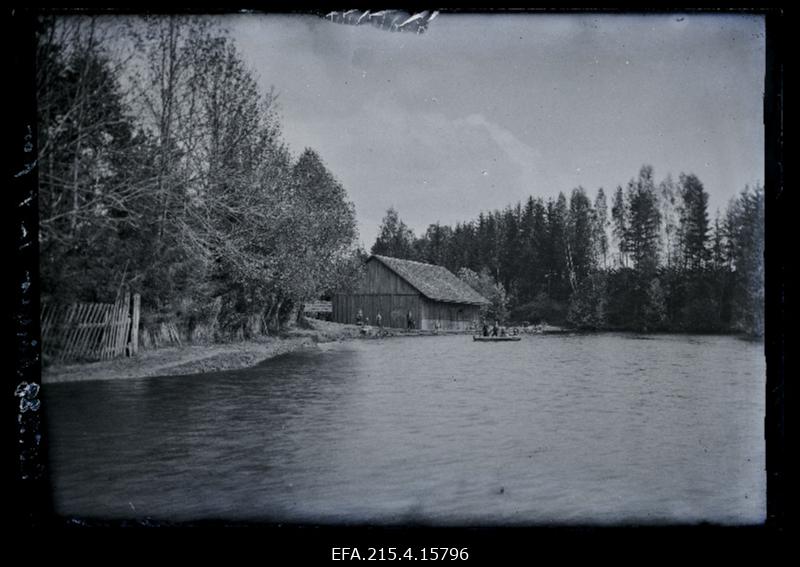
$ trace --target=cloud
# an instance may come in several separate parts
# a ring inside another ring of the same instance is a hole
[[[373,99],[362,103],[357,114],[333,114],[300,124],[286,125],[294,138],[305,138],[297,147],[308,145],[317,148],[336,176],[343,183],[356,206],[362,240],[368,246],[372,243],[381,217],[389,206],[396,207],[404,221],[419,234],[429,224],[437,221],[447,224],[474,219],[479,212],[511,204],[528,194],[540,160],[538,151],[523,142],[512,132],[478,114],[453,119],[436,110],[420,110],[412,115],[395,101]]]
[[[687,16],[684,22],[675,22],[673,16],[474,16],[446,16],[424,35],[387,33],[369,26],[341,26],[316,18],[241,18],[234,35],[267,87],[274,83],[279,90],[285,138],[295,154],[307,146],[317,149],[354,200],[364,242],[369,244],[388,205],[397,206],[403,219],[417,231],[438,220],[447,224],[476,217],[478,212],[504,207],[530,195],[550,197],[576,186],[612,188],[636,174],[642,163],[652,163],[660,173],[700,170],[711,197],[724,203],[747,182],[763,177],[762,89],[763,85],[763,18]]]
[[[542,153],[519,139],[509,130],[495,123],[488,120],[481,114],[471,114],[465,119],[456,120],[456,124],[463,123],[476,128],[484,128],[498,147],[502,149],[509,158],[520,167],[523,179],[530,181],[536,180]]]

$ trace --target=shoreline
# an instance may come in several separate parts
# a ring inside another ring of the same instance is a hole
[[[381,335],[376,335],[374,326],[368,335],[363,335],[359,326],[316,320],[306,320],[307,328],[293,327],[277,336],[267,336],[240,342],[223,343],[189,344],[142,351],[135,357],[126,357],[105,361],[81,362],[43,366],[40,382],[45,385],[77,382],[191,375],[249,368],[272,358],[321,344],[355,340],[378,340],[382,339],[434,335],[431,331],[409,331],[392,329]],[[440,335],[453,334],[453,332],[439,331]]]
[[[248,368],[275,357],[325,343],[337,342],[359,338],[359,328],[354,325],[342,325],[319,321],[312,321],[308,329],[294,328],[278,336],[267,336],[248,341],[225,343],[193,344],[141,351],[137,356],[120,358],[106,361],[82,362],[42,366],[41,383],[46,385],[64,383],[105,380],[132,379],[166,376],[182,376]]]
[[[469,332],[441,331],[437,333],[426,331],[409,331],[393,329],[383,335],[369,334],[363,335],[359,326],[315,320],[308,320],[308,328],[293,327],[279,336],[268,336],[241,342],[182,345],[142,351],[136,356],[96,362],[82,362],[42,366],[41,383],[46,385],[53,384],[105,380],[134,379],[153,377],[183,376],[250,368],[275,357],[323,344],[354,340],[378,340],[390,338],[460,334],[473,334]],[[549,326],[539,333],[523,332],[522,335],[557,335],[583,332],[553,326]],[[650,332],[645,335],[672,334]],[[589,335],[598,331],[583,331]]]
[[[41,381],[43,385],[102,380],[133,379],[163,376],[179,376],[240,369],[254,366],[261,362],[287,353],[314,346],[319,343],[307,338],[273,338],[265,341],[249,341],[231,344],[190,345],[177,347],[170,347],[142,352],[137,357],[122,358],[106,361],[57,365],[43,368]]]

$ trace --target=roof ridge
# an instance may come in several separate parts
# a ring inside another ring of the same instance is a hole
[[[373,254],[373,256],[383,259],[383,258],[391,260],[404,262],[418,264],[433,267],[442,268],[447,269],[440,265],[426,262],[422,262],[417,260],[413,260],[395,257],[382,255]]]

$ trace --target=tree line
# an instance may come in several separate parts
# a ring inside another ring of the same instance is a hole
[[[644,165],[635,178],[608,195],[601,187],[592,198],[582,186],[548,199],[534,196],[503,209],[480,213],[477,219],[449,226],[434,223],[418,238],[392,207],[388,210],[370,252],[442,265],[455,272],[493,302],[486,316],[515,322],[548,323],[586,329],[691,332],[741,332],[762,336],[764,327],[763,314],[764,188],[745,188],[711,222],[708,211],[708,194],[697,175],[681,173],[676,182],[670,175],[656,183],[652,166]]]
[[[301,305],[358,277],[361,262],[353,247],[357,237],[354,208],[345,191],[313,149],[306,149],[296,159],[282,140],[275,90],[263,91],[226,31],[203,18],[170,16],[121,19],[78,17],[39,20],[37,66],[41,288],[44,301],[113,302],[123,288],[141,292],[146,324],[175,321],[189,338],[252,335],[279,328]]]

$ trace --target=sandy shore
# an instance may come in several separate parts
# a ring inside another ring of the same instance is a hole
[[[280,337],[267,337],[257,340],[224,344],[192,345],[165,348],[140,352],[136,357],[115,359],[110,361],[45,366],[42,373],[42,383],[47,384],[82,381],[184,375],[251,367],[270,358],[305,348],[312,348],[319,343],[355,338],[359,336],[359,328],[353,325],[343,325],[312,320],[310,329],[292,329]]]

